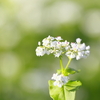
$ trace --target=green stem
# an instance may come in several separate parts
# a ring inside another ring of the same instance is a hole
[[[72,59],[70,57],[69,60],[67,64],[65,69],[67,69]]]
[[[62,61],[62,58],[60,57],[59,56],[60,60],[60,65],[62,73],[63,73],[63,69],[64,69]]]

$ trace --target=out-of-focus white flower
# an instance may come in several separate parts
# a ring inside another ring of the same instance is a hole
[[[69,78],[68,76],[65,76],[61,74],[59,75],[56,73],[55,75],[54,73],[51,79],[56,80],[54,82],[54,86],[62,87],[62,86],[68,82]]]
[[[43,56],[46,52],[45,48],[43,47],[37,47],[36,50],[36,55],[39,56]]]

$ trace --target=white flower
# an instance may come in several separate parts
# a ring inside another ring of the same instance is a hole
[[[38,42],[38,46],[39,45],[36,49],[36,55],[39,56],[43,56],[45,54],[50,55],[48,54],[52,54],[56,57],[60,57],[63,53],[64,54],[68,57],[71,58],[76,58],[76,60],[78,60],[82,58],[87,58],[85,57],[89,56],[90,52],[90,46],[86,46],[85,43],[81,43],[81,40],[83,39],[77,38],[75,43],[70,43],[66,40],[61,42],[61,40],[64,40],[60,37],[62,36],[54,37],[53,37],[49,35],[49,36],[45,38],[42,40],[42,45],[41,42]],[[43,46],[40,46],[41,45]]]
[[[50,78],[56,80],[58,75],[58,73],[54,74],[53,74],[52,78]]]
[[[48,55],[54,52],[52,49],[48,49],[50,50],[46,50],[46,54]]]
[[[75,43],[71,43],[71,48],[72,46],[71,50],[76,51],[78,50],[78,45]]]
[[[61,74],[62,75],[58,75],[57,73],[52,75],[54,76],[50,79],[52,79],[55,80],[54,85],[55,86],[61,87],[68,82],[69,78],[68,76],[65,76]]]
[[[50,44],[50,46],[51,48],[55,48],[57,45],[57,41],[52,41]]]
[[[44,43],[42,45],[46,47],[48,47],[50,42],[49,40],[45,38],[45,40],[44,38],[42,42]]]
[[[85,43],[81,44],[80,43],[79,49],[81,50],[85,50],[86,48],[86,47]]]
[[[41,44],[40,40],[38,43],[39,47]]]
[[[57,36],[59,37],[54,38],[59,41],[64,39],[61,38],[61,36]]]
[[[49,35],[47,38],[49,40],[54,40],[54,37],[53,37]]]
[[[76,61],[77,60],[81,59],[81,56],[77,55],[76,57]]]
[[[39,56],[43,56],[46,52],[45,48],[43,47],[37,47],[36,50],[36,55]]]
[[[78,60],[82,58],[86,58],[88,55],[89,57],[90,51],[89,52],[90,46],[86,46],[85,43],[82,43],[81,45],[81,40],[82,39],[78,38],[76,39],[76,43],[71,43],[71,48],[70,46],[69,50],[64,54],[70,58],[76,58],[76,60]]]
[[[57,44],[56,48],[58,49],[62,49],[62,43],[61,42],[57,42]]]
[[[54,53],[55,57],[59,57],[62,53],[61,49],[60,51],[58,50],[57,49]]]
[[[77,37],[76,41],[79,45],[80,44],[82,39],[78,38]]]
[[[76,57],[75,53],[74,53],[70,51],[68,51],[68,53],[67,51],[65,55],[69,57],[70,58],[75,58]]]
[[[69,45],[69,41],[68,43],[66,39],[65,42],[61,42],[63,47],[65,47]]]
[[[90,46],[88,46],[87,45],[86,50],[89,50],[90,48]]]

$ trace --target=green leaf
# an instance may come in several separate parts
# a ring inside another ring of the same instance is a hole
[[[62,71],[60,70],[62,69],[58,69],[57,72],[59,74],[61,74]]]
[[[60,88],[61,87],[55,86],[53,84],[54,81],[50,80],[49,81],[49,89],[50,97],[54,100],[75,100],[75,92],[77,91],[73,90],[75,91],[70,91],[66,89],[69,88],[65,85]]]
[[[65,68],[64,75],[67,76],[71,74],[74,74],[80,72],[80,70],[76,70],[72,68],[67,68],[66,70]]]
[[[69,81],[66,85],[66,89],[70,91],[73,91],[79,88],[82,84],[80,81],[71,81],[73,80]]]

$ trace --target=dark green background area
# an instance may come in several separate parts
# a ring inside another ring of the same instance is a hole
[[[75,38],[81,38],[84,43],[91,46],[90,55],[87,59],[82,59],[78,61],[74,59],[70,65],[70,67],[81,70],[80,73],[74,75],[69,78],[79,80],[84,84],[77,91],[76,96],[76,100],[100,100],[100,77],[99,79],[100,73],[100,31],[100,0],[0,0],[0,100],[52,100],[49,95],[48,88],[48,80],[51,80],[52,74],[56,72],[56,69],[59,69],[59,59],[51,55],[48,56],[46,55],[42,57],[36,57],[35,50],[38,45],[38,41],[43,41],[41,40],[49,35],[54,37],[61,36],[64,40],[68,40],[70,42],[75,42]],[[64,55],[63,60],[64,66],[68,60]]]

